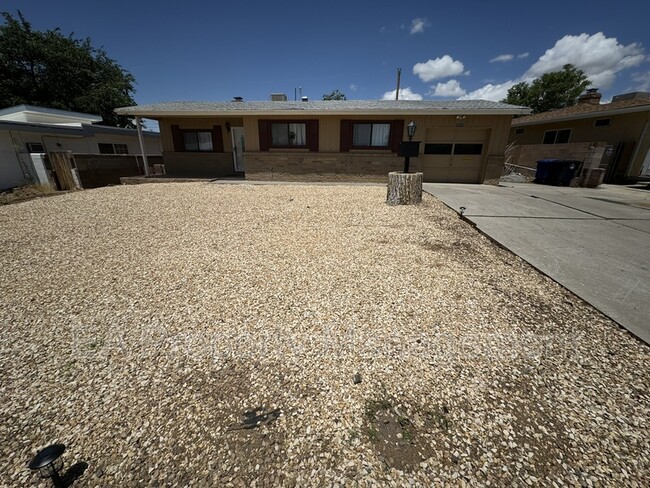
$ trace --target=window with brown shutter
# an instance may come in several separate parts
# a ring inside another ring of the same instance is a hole
[[[347,152],[352,149],[387,150],[394,152],[398,152],[399,144],[402,139],[404,123],[404,120],[341,120],[340,149],[341,152]]]
[[[260,151],[267,151],[271,148],[282,149],[309,149],[309,151],[316,152],[319,150],[319,129],[318,120],[266,120],[262,119],[258,121]]]
[[[212,129],[194,129],[192,130],[180,129],[178,125],[172,125],[171,128],[174,147],[174,151],[179,152],[224,152],[223,138],[221,128],[221,126],[217,125],[213,126]]]

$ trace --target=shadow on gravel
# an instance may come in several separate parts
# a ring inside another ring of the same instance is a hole
[[[244,412],[244,419],[242,423],[238,428],[243,429],[253,429],[270,423],[279,418],[281,413],[280,409],[271,410],[267,412],[265,412],[263,407],[257,407],[257,408]]]
[[[69,467],[62,477],[63,486],[67,487],[71,487],[77,479],[81,477],[84,473],[88,467],[88,464],[84,462],[79,462]]]

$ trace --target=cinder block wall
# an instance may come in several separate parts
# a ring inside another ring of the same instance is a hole
[[[590,167],[598,167],[603,154],[605,143],[581,142],[583,143],[553,144],[541,144],[516,146],[508,153],[511,158],[508,162],[514,164],[531,168],[536,168],[537,164],[536,161],[540,159],[556,158],[559,159],[571,159],[585,162]]]
[[[137,176],[143,174],[144,170],[141,156],[131,155],[109,155],[87,154],[74,154],[74,158],[83,188],[95,188],[103,186],[120,184],[120,177]],[[147,159],[150,166],[162,163],[162,156],[148,155]]]
[[[404,158],[397,156],[393,153],[380,154],[356,153],[287,153],[266,152],[262,153],[246,153],[246,166],[245,171],[246,179],[255,180],[312,181],[346,181],[375,182],[382,183],[387,182],[387,176],[390,171],[403,171]],[[421,167],[418,158],[411,158],[410,171],[420,171]]]

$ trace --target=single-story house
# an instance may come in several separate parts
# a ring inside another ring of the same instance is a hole
[[[512,116],[530,113],[528,108],[482,100],[452,101],[286,101],[286,97],[277,97],[285,100],[245,102],[238,98],[231,102],[171,102],[115,109],[118,114],[145,117],[159,122],[166,173],[171,176],[218,177],[243,175],[248,179],[263,180],[328,181],[386,181],[388,172],[403,169],[404,158],[398,155],[399,142],[407,139],[406,126],[412,120],[418,125],[414,140],[421,141],[419,157],[411,159],[411,171],[423,171],[425,181],[482,183],[499,177],[504,163],[504,152]]]
[[[102,120],[101,116],[27,105],[20,105],[0,110],[0,190],[34,182],[31,155],[69,150],[76,154],[129,155],[137,155],[142,153],[136,130],[111,127],[99,125]],[[146,154],[159,155],[162,151],[160,133],[142,130]]]
[[[580,97],[577,105],[542,113],[515,118],[510,129],[509,142],[523,149],[531,155],[528,159],[542,158],[546,156],[575,158],[580,152],[580,147],[584,148],[583,152],[600,148],[601,160],[597,162],[601,168],[605,170],[604,181],[609,182],[633,181],[645,176],[650,178],[650,92],[637,92],[614,96],[610,103],[601,104],[601,95],[597,89],[590,89]],[[520,161],[525,165],[532,161]]]

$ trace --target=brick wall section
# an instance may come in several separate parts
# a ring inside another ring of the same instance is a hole
[[[194,152],[164,152],[163,157],[166,173],[169,177],[181,177],[212,178],[233,176],[235,175],[233,159],[232,153]]]
[[[387,176],[390,171],[403,171],[404,158],[391,153],[281,153],[277,152],[253,153],[248,152],[246,156],[246,166],[245,171],[246,179],[255,180],[306,181],[350,181],[377,182],[382,183],[387,182]],[[418,158],[411,158],[410,165],[410,171],[420,171],[421,167]]]
[[[498,184],[498,183],[503,171],[505,158],[503,155],[487,155],[486,168],[485,175],[483,183],[488,184]]]

